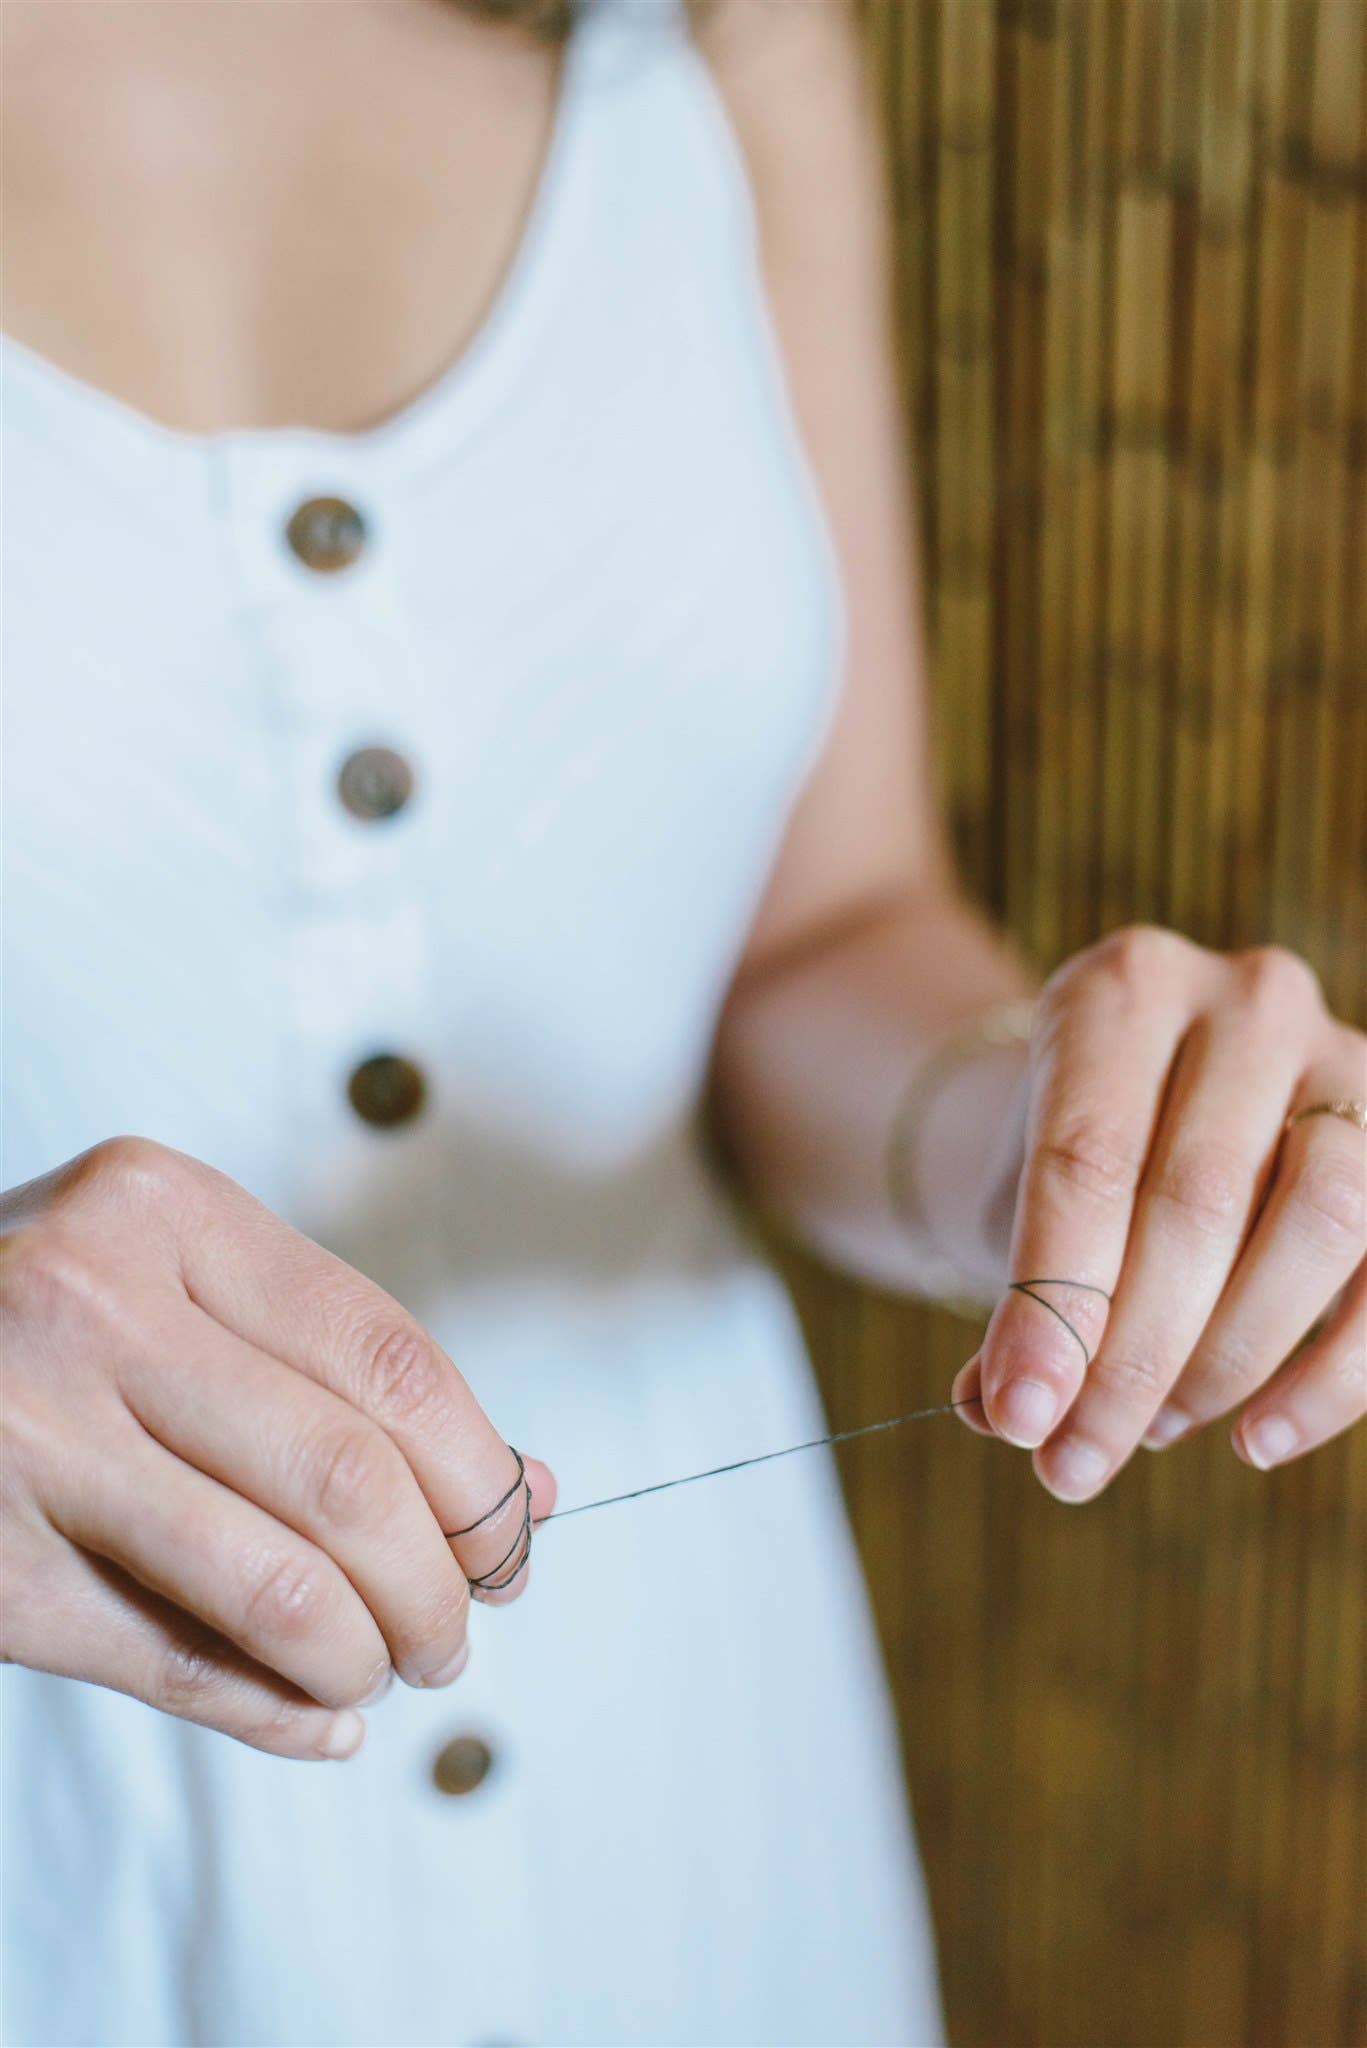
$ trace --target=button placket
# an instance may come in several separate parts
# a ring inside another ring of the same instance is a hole
[[[277,603],[261,614],[260,631],[285,752],[296,853],[293,879],[300,893],[325,900],[376,903],[409,893],[425,864],[423,697],[420,672],[406,637],[351,606],[297,609]],[[360,755],[382,753],[393,760],[388,772],[403,797],[385,817],[364,819],[344,800],[340,784],[344,772]]]
[[[387,561],[384,518],[360,479],[339,480],[331,492],[354,505],[366,528],[363,551],[342,571],[312,573],[293,555],[283,527],[307,492],[328,494],[296,461],[275,467],[264,449],[258,464],[234,450],[232,527],[240,546],[245,599],[260,640],[272,738],[283,754],[282,791],[296,822],[285,906],[283,971],[293,1019],[295,1200],[307,1226],[344,1245],[359,1226],[363,1251],[374,1235],[366,1219],[384,1206],[387,1188],[432,1171],[442,1132],[429,1113],[435,1077],[425,1072],[421,1102],[400,1070],[389,1069],[379,1100],[408,1118],[377,1127],[359,1117],[347,1094],[364,1062],[397,1055],[426,1070],[434,1001],[427,885],[431,854],[422,664],[412,645]],[[491,2009],[472,2015],[472,2030],[488,2038],[535,2039],[534,1969],[524,1871],[530,1848],[525,1791],[478,1706],[478,1696],[433,1701],[411,1759],[411,1808],[406,1816],[416,1855],[437,1872],[448,1866],[455,1832],[463,1854],[484,1873],[477,1891],[476,1938],[493,1963]],[[359,749],[387,745],[411,766],[414,785],[401,809],[381,823],[356,817],[342,800],[337,778]],[[439,1755],[445,1784],[466,1788],[442,1794],[433,1776]]]
[[[315,470],[298,452],[249,445],[231,450],[227,478],[229,511],[248,607],[258,633],[294,835],[285,975],[292,994],[297,1058],[295,1101],[312,1145],[340,1164],[362,1145],[420,1124],[430,1086],[422,1068],[431,1007],[430,940],[426,925],[423,805],[419,798],[423,730],[421,672],[393,580],[383,510],[362,476],[334,477],[324,461]]]
[[[535,1820],[529,1804],[529,1783],[514,1731],[489,1712],[490,1664],[500,1662],[493,1647],[480,1643],[468,1672],[451,1692],[433,1700],[409,1780],[420,1806],[416,1824],[432,1868],[443,1868],[456,1859],[461,1870],[478,1872],[476,1891],[465,1899],[461,1932],[489,1966],[481,1974],[480,2009],[468,2014],[466,2039],[515,2042],[545,2039],[525,1871],[535,1854]]]

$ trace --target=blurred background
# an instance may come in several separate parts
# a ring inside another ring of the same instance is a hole
[[[886,130],[896,210],[900,342],[930,584],[940,764],[964,871],[1045,970],[1109,926],[1137,919],[1170,922],[1214,947],[1277,939],[1309,956],[1341,1014],[1367,1024],[1367,10],[1363,0],[869,0],[864,15]],[[1367,1749],[1363,1698],[1367,1432],[1268,1477],[1240,1465],[1223,1431],[1134,1463],[1097,1504],[1066,1510],[1040,1490],[1025,1459],[944,1419],[840,1454],[899,1699],[956,2048],[1355,2048],[1367,2038]],[[787,1260],[838,1427],[942,1397],[980,1328],[943,1312],[884,1301]]]

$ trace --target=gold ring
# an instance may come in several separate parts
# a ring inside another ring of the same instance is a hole
[[[1287,1118],[1286,1129],[1290,1128],[1304,1119],[1318,1115],[1330,1115],[1351,1123],[1363,1132],[1367,1132],[1367,1102],[1350,1098],[1342,1097],[1314,1102],[1296,1111]]]

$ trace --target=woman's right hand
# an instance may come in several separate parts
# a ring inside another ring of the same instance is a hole
[[[301,1759],[349,1756],[365,1735],[358,1712],[397,1673],[412,1686],[444,1686],[464,1667],[471,1580],[494,1582],[475,1597],[506,1602],[523,1588],[531,1517],[550,1512],[555,1487],[547,1468],[529,1460],[521,1487],[515,1458],[438,1345],[383,1291],[292,1229],[217,1171],[147,1140],[114,1139],[0,1199],[0,1309],[4,1321],[3,1658],[110,1687],[281,1756]]]

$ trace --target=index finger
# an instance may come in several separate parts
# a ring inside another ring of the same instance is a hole
[[[188,1233],[182,1256],[182,1278],[192,1298],[220,1324],[341,1396],[385,1431],[405,1457],[477,1598],[496,1604],[516,1596],[526,1581],[533,1521],[553,1505],[554,1484],[545,1466],[514,1451],[499,1434],[450,1358],[412,1316],[372,1281],[286,1224],[236,1185],[215,1176],[232,1210],[232,1228]]]
[[[1032,1055],[1035,1077],[1023,1168],[1013,1230],[1009,1289],[993,1313],[981,1350],[984,1410],[998,1434],[1019,1447],[1036,1448],[1053,1432],[1074,1401],[1102,1338],[1129,1237],[1140,1178],[1153,1138],[1163,1091],[1186,1015],[1161,1000],[1146,1002],[1122,982],[1095,978],[1052,1011],[1048,1009]]]

